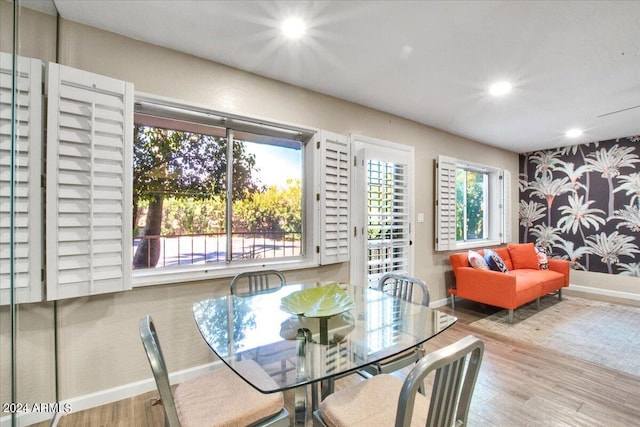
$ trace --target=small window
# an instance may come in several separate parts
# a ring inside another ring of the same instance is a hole
[[[489,173],[479,171],[471,170],[463,166],[458,166],[456,170],[456,241],[461,242],[485,239],[487,238],[489,225],[488,220]]]
[[[305,254],[305,240],[303,211],[305,192],[303,183],[304,169],[304,145],[311,135],[295,130],[228,118],[218,118],[185,110],[171,109],[149,112],[152,107],[142,104],[137,106],[134,135],[133,269],[138,270],[177,271],[198,268],[238,266],[254,263],[260,264],[301,259]]]
[[[510,192],[510,175],[508,171],[484,165],[476,164],[444,156],[439,156],[436,163],[437,172],[436,231],[436,250],[443,251],[495,245],[509,241],[510,237],[510,220],[509,216]]]

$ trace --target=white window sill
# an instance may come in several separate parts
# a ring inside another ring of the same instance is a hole
[[[487,247],[496,246],[503,243],[498,239],[487,239],[485,240],[477,240],[465,242],[456,243],[454,251],[472,249],[478,249],[478,248],[482,249]]]
[[[224,263],[201,265],[195,265],[190,267],[170,268],[159,268],[136,270],[133,271],[133,288],[140,287],[207,280],[228,277],[232,277],[241,272],[265,269],[274,269],[282,271],[302,269],[316,267],[319,265],[317,261],[313,259],[298,258],[284,261],[260,262],[244,263],[240,265],[229,266]]]

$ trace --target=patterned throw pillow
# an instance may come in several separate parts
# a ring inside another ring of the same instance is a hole
[[[489,249],[485,249],[484,252],[485,256],[485,260],[490,269],[494,271],[499,271],[504,273],[508,273],[508,270],[504,262],[500,256],[495,252]]]
[[[549,268],[547,254],[547,250],[545,247],[537,246],[535,248],[538,260],[539,268],[542,270],[548,270]]]
[[[489,268],[483,257],[477,252],[470,250],[468,252],[468,260],[471,266],[478,269],[488,270]]]

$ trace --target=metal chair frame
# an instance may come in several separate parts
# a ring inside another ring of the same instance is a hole
[[[160,402],[163,406],[165,417],[165,427],[180,427],[180,423],[168,376],[168,371],[164,359],[155,327],[151,316],[148,315],[141,319],[139,328],[142,342],[149,361],[160,397]],[[278,426],[279,427],[289,426],[289,413],[283,408],[280,412],[267,419],[254,424],[255,427]],[[206,390],[203,390],[203,397],[207,398]]]
[[[257,293],[270,291],[278,289],[286,284],[285,278],[282,272],[275,270],[262,270],[260,271],[252,271],[240,273],[231,279],[230,290],[232,295],[245,296],[252,295]],[[239,292],[238,286],[245,278],[248,283],[248,290],[245,292]],[[277,284],[269,280],[277,277],[279,281]]]
[[[430,427],[440,427],[463,426],[467,424],[469,409],[483,356],[484,344],[480,339],[470,335],[450,345],[424,356],[409,373],[404,382],[396,403],[390,402],[397,405],[395,427],[409,427],[412,420],[416,396],[425,379],[431,372],[435,371],[434,379],[426,425]],[[314,415],[314,426],[326,426],[322,417],[321,410],[315,410]]]
[[[393,273],[386,273],[380,279],[378,283],[378,290],[388,293],[409,302],[413,302],[413,293],[415,288],[421,289],[421,305],[428,306],[430,298],[427,286],[422,280],[404,275]],[[409,353],[405,353],[395,357],[391,357],[369,366],[365,367],[361,372],[370,375],[375,375],[383,373],[390,373],[411,365],[418,361],[425,354],[422,345],[415,347],[413,352]]]
[[[428,289],[424,281],[417,278],[407,276],[395,273],[386,273],[379,279],[378,288],[381,291],[389,293],[408,302],[413,302],[413,292],[416,287],[421,290],[421,304],[425,306],[429,306],[430,297]]]

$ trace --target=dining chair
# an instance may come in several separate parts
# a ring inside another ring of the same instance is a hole
[[[386,273],[379,279],[378,286],[379,290],[409,302],[413,302],[413,294],[416,289],[420,291],[420,298],[421,304],[428,307],[430,298],[427,286],[424,281],[417,278],[407,276],[394,273]],[[425,354],[422,345],[416,347],[363,368],[362,371],[371,375],[393,372],[411,365],[418,361]]]
[[[262,270],[260,271],[252,271],[239,273],[231,280],[230,289],[232,295],[245,296],[267,291],[278,289],[286,284],[285,278],[282,272],[275,270]]]
[[[262,270],[260,271],[252,271],[240,273],[231,279],[230,288],[231,294],[243,297],[254,295],[260,293],[274,291],[287,284],[283,273],[276,270]],[[271,351],[262,350],[253,354],[254,360],[259,360],[262,365],[268,364],[271,360],[276,361],[280,361],[280,367],[279,371],[273,373],[280,373],[284,379],[285,375],[294,369],[295,364],[287,359],[282,357],[281,352],[290,350],[285,342],[285,345],[274,345]],[[287,366],[288,362],[292,364],[291,368]]]
[[[208,373],[178,384],[172,393],[165,362],[152,318],[148,315],[140,320],[140,334],[154,377],[165,416],[165,427],[191,427],[236,425],[251,426],[290,426],[289,414],[284,407],[284,399],[282,392],[264,394],[255,389],[244,381],[234,372],[226,367],[217,368]],[[238,368],[255,376],[256,381],[267,383],[274,381],[253,360],[244,360],[238,363]]]
[[[346,427],[377,425],[402,427],[415,426],[441,427],[466,426],[470,404],[483,356],[484,343],[476,337],[470,335],[454,343],[424,356],[414,367],[403,381],[391,375],[385,374],[374,376],[355,385],[338,391],[324,399],[314,413],[314,426]],[[418,393],[419,387],[433,371],[433,383],[430,398]]]

